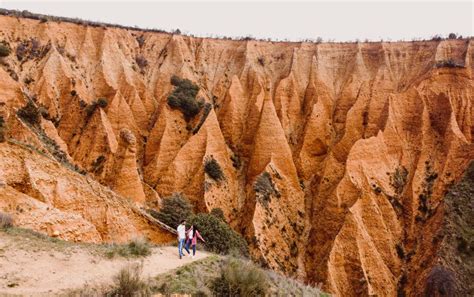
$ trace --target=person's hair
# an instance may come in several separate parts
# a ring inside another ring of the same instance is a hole
[[[187,221],[183,219],[183,220],[180,221],[181,224],[185,223]]]

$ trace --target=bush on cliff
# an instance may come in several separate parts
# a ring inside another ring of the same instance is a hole
[[[93,101],[91,104],[86,107],[86,110],[85,110],[88,117],[91,117],[96,109],[100,107],[101,108],[106,108],[108,105],[108,100],[104,98],[98,98],[98,99]]]
[[[11,51],[11,50],[8,45],[4,42],[1,42],[0,45],[0,57],[5,57],[9,55],[10,55]]]
[[[149,211],[151,215],[165,224],[175,229],[176,229],[179,224],[181,220],[186,219],[192,215],[192,210],[193,208],[188,199],[183,195],[179,193],[174,193],[172,196],[163,198],[163,203],[161,208],[158,212],[153,210]]]
[[[188,79],[182,79],[174,75],[171,79],[171,83],[175,88],[172,93],[168,96],[167,102],[170,107],[174,109],[179,109],[184,116],[186,121],[188,121],[198,114],[203,106],[203,102],[198,102],[196,98],[199,90],[199,87]]]
[[[46,119],[50,118],[48,111],[45,107],[41,106],[38,107],[34,102],[33,100],[29,99],[26,105],[21,108],[17,111],[17,115],[25,122],[30,125],[34,127],[39,127],[41,120],[42,117]]]
[[[231,252],[235,252],[244,256],[248,256],[248,246],[246,242],[239,233],[235,232],[230,226],[218,218],[210,214],[202,213],[191,216],[188,220],[188,224],[191,224],[197,227],[200,233],[206,242],[205,245],[209,251],[222,254],[228,254]]]
[[[218,182],[224,179],[225,179],[225,177],[223,172],[218,162],[213,157],[209,157],[211,158],[206,159],[205,163],[204,170],[211,178]]]
[[[215,296],[266,296],[268,292],[269,284],[268,278],[264,271],[251,262],[249,261],[245,261],[230,257],[224,260],[224,262],[221,268],[221,275],[212,281],[211,289]]]

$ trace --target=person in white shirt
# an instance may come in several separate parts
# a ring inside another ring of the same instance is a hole
[[[186,221],[184,220],[182,220],[180,224],[177,228],[178,236],[178,242],[179,258],[181,259],[183,255],[183,254],[182,250],[186,239],[186,229],[185,224],[186,226]]]

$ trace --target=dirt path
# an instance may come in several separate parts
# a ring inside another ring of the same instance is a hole
[[[196,260],[205,258],[209,255],[203,252],[198,252],[195,258],[185,257],[181,260],[177,257],[177,247],[154,247],[152,255],[145,258],[131,259],[120,257],[108,259],[102,255],[96,253],[86,246],[80,245],[53,246],[48,242],[42,242],[29,238],[12,237],[0,232],[0,296],[8,294],[27,296],[55,295],[74,289],[81,288],[87,285],[92,286],[110,284],[114,275],[123,267],[135,262],[143,262],[143,278],[152,277]]]

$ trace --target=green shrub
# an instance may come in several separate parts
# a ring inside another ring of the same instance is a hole
[[[209,157],[211,158],[206,159],[205,163],[204,170],[210,177],[216,181],[221,181],[221,180],[225,179],[224,173],[223,172],[218,162],[213,157]]]
[[[176,229],[179,224],[181,220],[186,219],[192,215],[192,210],[193,208],[188,199],[183,195],[179,193],[175,193],[169,197],[165,197],[163,200],[161,209],[157,212],[152,210],[150,212],[151,215],[163,223],[175,229]]]
[[[114,278],[114,287],[111,292],[108,293],[107,296],[133,297],[134,296],[151,296],[151,290],[148,284],[141,278],[142,266],[136,263],[129,266],[122,268],[119,272]]]
[[[239,253],[244,256],[248,256],[248,246],[245,240],[227,224],[218,218],[210,214],[200,213],[192,216],[188,219],[188,223],[196,226],[206,242],[206,246],[209,251],[222,254],[228,254],[234,251]]]
[[[11,51],[11,50],[7,44],[3,42],[1,42],[0,45],[0,57],[5,57],[9,55],[10,55]]]
[[[93,101],[90,105],[86,106],[86,109],[85,109],[87,117],[91,117],[95,111],[98,107],[102,108],[106,108],[108,105],[108,100],[104,98],[98,98],[98,99]]]
[[[0,212],[0,229],[7,229],[12,227],[13,225],[13,220],[12,216],[6,213]]]
[[[222,209],[220,208],[213,208],[210,213],[213,216],[225,222],[226,221],[224,213]]]
[[[23,107],[21,108],[17,111],[17,115],[25,122],[31,125],[32,126],[39,126],[41,120],[42,114],[42,113],[32,100],[28,100],[27,104]]]
[[[211,289],[215,296],[264,296],[268,294],[269,282],[267,276],[262,270],[249,261],[245,261],[233,258],[225,259],[222,269],[221,267],[221,276],[212,281]]]
[[[171,79],[171,84],[176,87],[170,95],[169,95],[167,100],[168,104],[171,108],[180,110],[184,116],[186,121],[188,121],[198,114],[203,106],[203,102],[198,102],[196,99],[199,89],[197,85],[187,79],[182,79],[174,75]]]

